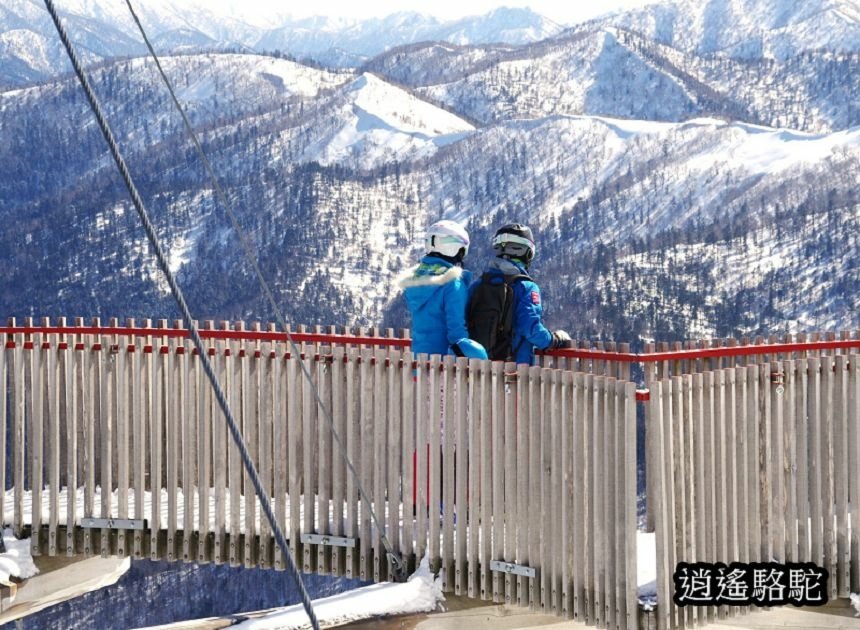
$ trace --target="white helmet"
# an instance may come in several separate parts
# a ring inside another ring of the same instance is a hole
[[[470,241],[467,231],[459,224],[450,220],[442,220],[433,224],[428,228],[425,238],[425,246],[427,253],[438,253],[447,257],[462,259],[468,252]]]

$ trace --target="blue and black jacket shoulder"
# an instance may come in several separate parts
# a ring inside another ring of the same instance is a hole
[[[512,347],[514,361],[518,364],[524,363],[529,364],[534,363],[536,349],[547,349],[552,344],[552,333],[542,324],[543,308],[539,285],[528,274],[524,265],[514,260],[495,258],[486,270],[492,282],[493,275],[497,277],[499,282],[503,282],[505,276],[521,275],[525,277],[512,283],[514,298],[512,321],[513,335]]]

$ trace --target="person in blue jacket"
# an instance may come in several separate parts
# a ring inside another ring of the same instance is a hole
[[[472,358],[487,359],[484,347],[469,338],[465,317],[471,273],[463,269],[462,265],[469,248],[469,237],[467,231],[455,221],[441,220],[431,225],[426,232],[425,243],[426,252],[419,264],[411,269],[399,279],[398,284],[404,291],[406,302],[412,317],[412,350],[415,355],[423,353],[444,355],[451,354]]]
[[[536,349],[566,348],[572,345],[571,336],[564,330],[551,331],[542,323],[543,308],[539,286],[529,275],[527,270],[535,255],[536,250],[534,238],[531,229],[519,223],[511,223],[503,226],[497,230],[493,238],[492,244],[496,257],[487,268],[485,275],[498,276],[499,282],[503,282],[504,276],[524,276],[511,283],[514,295],[512,318],[512,357],[514,362],[533,364]]]

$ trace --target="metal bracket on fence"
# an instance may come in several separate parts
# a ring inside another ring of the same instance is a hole
[[[780,371],[775,371],[770,373],[770,380],[771,384],[776,385],[776,393],[780,395],[784,393],[785,387],[785,376],[784,372]]]
[[[532,578],[536,578],[536,568],[500,561],[490,561],[490,567],[491,571],[499,572]]]
[[[332,546],[353,548],[356,547],[356,540],[352,538],[333,536],[306,533],[301,535],[300,539],[303,544],[311,544]]]
[[[81,518],[81,528],[101,528],[123,530],[143,530],[147,528],[147,523],[146,519],[130,519],[108,518]]]

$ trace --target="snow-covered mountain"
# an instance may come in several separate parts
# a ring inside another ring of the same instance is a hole
[[[650,39],[687,52],[703,55],[718,53],[726,56],[747,59],[766,57],[785,59],[807,52],[826,50],[833,52],[858,52],[860,48],[860,4],[855,0],[774,0],[766,2],[759,0],[676,0],[647,6],[608,18],[602,22],[635,31]]]
[[[676,121],[699,116],[737,119],[764,125],[819,131],[842,129],[860,124],[860,55],[853,53],[812,52],[786,62],[767,59],[755,61],[689,54],[613,26],[594,24],[559,37],[523,47],[496,46],[462,47],[437,43],[419,44],[390,51],[372,60],[364,67],[415,89],[426,97],[484,123],[561,114],[570,115],[588,114],[651,120]]]
[[[496,225],[516,219],[533,225],[540,243],[533,271],[546,293],[548,321],[577,333],[632,340],[860,326],[860,205],[855,188],[860,178],[860,78],[858,53],[826,49],[787,59],[737,59],[714,53],[702,55],[647,38],[643,28],[598,21],[536,43],[477,45],[417,43],[392,49],[355,70],[331,70],[261,54],[213,53],[166,56],[163,62],[288,318],[297,324],[408,325],[392,278],[416,258],[426,224],[443,216],[467,222],[475,244],[467,264],[478,269],[490,254],[487,244]],[[5,228],[0,234],[0,306],[8,314],[174,317],[124,190],[77,84],[70,77],[0,94],[0,212]],[[91,69],[93,82],[198,318],[271,319],[233,233],[150,61],[126,58]]]
[[[464,44],[498,42],[521,44],[536,41],[559,33],[563,28],[529,10],[499,8],[485,15],[445,21],[417,13],[397,13],[384,18],[357,20],[329,17],[293,19],[285,12],[262,11],[255,13],[238,3],[231,11],[219,5],[213,6],[203,0],[184,0],[177,2],[162,0],[138,0],[133,5],[156,49],[163,55],[201,51],[252,51],[283,54],[336,67],[353,67],[392,47],[420,41],[438,40]],[[17,87],[46,80],[70,69],[42,0],[4,0],[0,10],[0,87]],[[138,56],[146,53],[140,34],[124,2],[105,0],[71,0],[56,5],[73,39],[89,63],[111,58]]]

